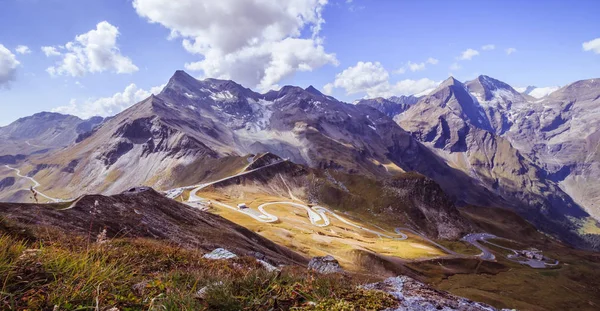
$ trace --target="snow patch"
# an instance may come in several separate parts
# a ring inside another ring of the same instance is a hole
[[[231,102],[236,101],[238,98],[229,91],[221,91],[223,92],[213,93],[211,92],[210,98],[216,101]]]

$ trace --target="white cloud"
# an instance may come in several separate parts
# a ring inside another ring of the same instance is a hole
[[[440,60],[431,57],[429,58],[428,58],[426,62],[429,64],[436,65],[439,61]]]
[[[43,52],[47,57],[54,56],[60,56],[61,54],[56,47],[50,46],[42,46],[41,49]]]
[[[596,38],[596,39],[591,40],[583,43],[582,46],[584,51],[592,51],[596,54],[600,54],[600,38]]]
[[[31,51],[28,46],[22,45],[18,45],[15,50],[17,53],[22,54],[30,54],[31,52]]]
[[[152,23],[158,23],[171,30],[170,38],[182,38],[183,47],[189,52],[203,56],[201,61],[185,64],[187,70],[202,71],[204,76],[209,77],[231,79],[251,87],[256,86],[262,90],[276,87],[277,83],[299,71],[310,71],[328,64],[338,65],[335,54],[326,52],[319,34],[323,23],[322,12],[328,0],[230,0],[208,1],[134,0],[133,5],[139,15],[148,19]]]
[[[470,60],[475,56],[479,55],[479,52],[476,50],[470,48],[462,52],[458,59],[461,60]]]
[[[126,73],[131,73],[138,71],[138,67],[133,64],[130,58],[122,55],[116,44],[116,40],[119,34],[118,28],[105,21],[97,24],[95,29],[83,34],[76,36],[75,40],[67,43],[62,47],[42,47],[42,49],[47,56],[62,56],[62,60],[55,65],[46,70],[52,75],[61,75],[82,76],[88,73],[97,73],[111,70],[119,74]],[[66,51],[62,54],[58,50],[59,48]]]
[[[425,78],[417,80],[408,79],[399,81],[392,84],[389,80],[389,74],[385,68],[378,62],[359,62],[354,66],[350,67],[337,74],[334,82],[326,84],[323,89],[330,95],[334,88],[343,88],[348,95],[359,93],[366,93],[367,97],[388,97],[396,95],[407,95],[419,93],[435,87],[440,83]]]
[[[454,62],[454,64],[453,62],[449,68],[451,70],[460,70],[462,67],[456,62]]]
[[[516,48],[507,48],[505,51],[507,55],[510,55],[516,52],[517,51]]]
[[[74,115],[86,119],[95,116],[112,116],[145,99],[152,94],[158,94],[164,87],[164,85],[151,88],[149,91],[138,88],[135,84],[131,84],[125,88],[123,92],[118,92],[112,96],[96,99],[89,99],[82,102],[72,98],[68,105],[57,107],[51,110],[55,112]]]
[[[8,87],[9,83],[15,80],[16,76],[17,68],[20,64],[15,55],[8,49],[4,45],[0,44],[0,88],[4,87]]]
[[[485,51],[493,50],[495,49],[495,45],[493,44],[488,44],[481,47],[481,49]]]
[[[407,65],[408,69],[412,71],[413,72],[423,70],[425,69],[425,64],[424,62],[420,63],[413,63],[409,61]]]
[[[323,93],[327,95],[332,95],[334,87],[333,83],[327,83],[323,88]]]
[[[408,61],[406,65],[394,71],[394,73],[398,74],[402,74],[409,70],[413,72],[420,71],[425,69],[427,64],[436,65],[439,61],[440,60],[430,57],[424,62],[416,63],[411,62],[413,61]]]

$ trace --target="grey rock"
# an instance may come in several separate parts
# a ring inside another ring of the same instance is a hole
[[[380,290],[388,293],[400,302],[400,306],[386,310],[390,311],[435,311],[439,310],[448,311],[497,311],[497,309],[491,306],[482,303],[476,302],[441,291],[432,288],[425,284],[406,276],[401,276],[397,277],[392,277],[387,279],[382,282],[365,285],[363,288],[371,290]]]
[[[218,248],[209,253],[204,255],[203,258],[208,259],[216,260],[237,258],[237,255],[223,248]]]
[[[340,266],[338,261],[331,255],[328,255],[323,257],[314,257],[310,260],[308,265],[308,269],[322,274],[340,273],[344,271]]]

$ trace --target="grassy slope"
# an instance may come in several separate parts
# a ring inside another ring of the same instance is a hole
[[[309,273],[304,268],[292,267],[284,268],[282,272],[268,273],[254,258],[244,257],[232,260],[211,261],[202,258],[202,253],[196,250],[185,249],[154,240],[144,239],[116,239],[101,243],[88,243],[86,237],[70,236],[47,228],[38,232],[31,232],[4,222],[0,223],[0,280],[0,310],[52,310],[56,305],[62,310],[102,310],[117,306],[121,310],[286,310],[293,308],[300,310],[353,310],[360,306],[366,309],[382,309],[396,305],[395,301],[388,295],[381,292],[361,290],[356,287],[360,280],[347,275],[322,276]],[[203,299],[196,298],[195,293],[207,285],[208,289]]]
[[[213,205],[211,211],[231,221],[241,225],[279,244],[283,245],[308,256],[320,256],[331,254],[339,260],[346,269],[357,271],[364,269],[355,264],[353,250],[362,250],[405,259],[428,258],[443,255],[439,250],[418,238],[413,236],[409,240],[399,241],[386,238],[380,238],[373,234],[349,226],[330,216],[331,226],[320,228],[310,224],[305,211],[289,206],[279,206],[275,205],[266,207],[266,211],[279,217],[280,221],[272,224],[261,223],[241,213]],[[239,203],[244,203],[255,210],[258,205],[266,202],[293,201],[289,198],[273,197],[258,193],[254,193],[250,190],[242,191],[238,189],[240,194],[231,193],[229,194],[206,191],[198,194],[202,197],[235,206]],[[350,216],[349,220],[373,230],[380,230]],[[394,234],[393,230],[389,230],[388,234]]]

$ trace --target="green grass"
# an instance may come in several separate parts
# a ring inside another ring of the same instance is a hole
[[[521,310],[600,310],[600,280],[599,275],[600,267],[598,254],[581,251],[560,247],[553,250],[545,250],[544,255],[561,260],[560,266],[547,269],[533,269],[527,266],[512,262],[497,254],[498,265],[504,265],[506,269],[499,269],[495,271],[484,270],[480,266],[478,272],[460,273],[444,275],[431,265],[415,264],[422,274],[439,289],[448,291],[454,294],[493,305],[498,308],[513,308]]]
[[[438,240],[437,242],[451,250],[463,255],[477,255],[481,253],[481,250],[466,242],[462,241],[461,241]]]
[[[104,244],[88,244],[85,237],[68,237],[51,231],[40,235],[35,242],[27,242],[0,228],[0,289],[0,310],[52,310],[56,305],[62,310],[103,310],[114,307],[124,310],[378,310],[396,305],[392,297],[382,292],[359,289],[357,280],[351,276],[338,274],[328,276],[316,275],[300,267],[286,267],[280,272],[268,272],[252,257],[242,257],[232,260],[215,261],[204,259],[201,252],[182,248],[154,240],[142,239],[116,239]],[[196,293],[205,286],[209,286],[202,299],[196,297]]]

